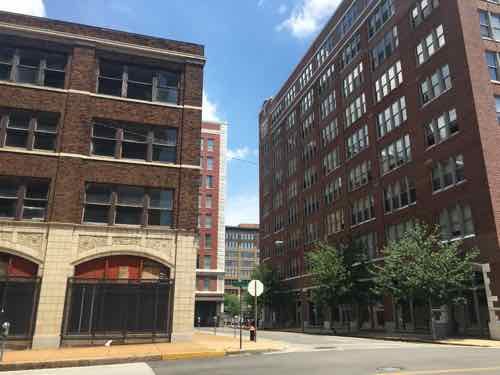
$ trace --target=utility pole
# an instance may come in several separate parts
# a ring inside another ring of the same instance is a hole
[[[242,350],[242,288],[240,283],[239,288],[239,292],[240,296],[239,300],[240,304],[239,310],[240,334],[240,350]]]

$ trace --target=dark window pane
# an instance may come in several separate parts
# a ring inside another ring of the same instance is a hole
[[[27,113],[21,112],[17,112],[19,113],[14,113],[10,115],[9,119],[8,128],[25,129],[29,129],[29,124],[32,116]]]
[[[116,208],[116,215],[115,224],[141,225],[141,220],[143,209],[140,207],[124,207],[120,206]]]
[[[46,113],[46,114],[39,115],[37,118],[37,124],[36,129],[37,131],[50,132],[54,133],[57,131],[57,127],[59,120],[59,115],[57,114]]]
[[[0,197],[9,197],[13,198],[17,197],[18,185],[12,181],[7,179],[8,178],[1,178],[0,181]]]
[[[0,218],[13,218],[15,215],[17,200],[15,199],[8,199],[0,198]]]
[[[48,199],[49,183],[47,182],[33,182],[28,184],[27,183],[26,190],[26,195],[25,193],[26,198],[37,199]]]
[[[147,158],[147,144],[141,143],[123,142],[122,145],[122,157],[124,158],[137,159],[146,160]]]
[[[148,219],[148,224],[150,225],[154,225],[171,226],[172,224],[172,212],[167,210],[157,210],[151,209],[153,210],[149,210]]]
[[[93,135],[94,137],[107,138],[115,139],[116,137],[116,129],[109,125],[94,124],[93,127]]]
[[[44,85],[46,86],[58,88],[64,88],[65,78],[65,72],[54,71],[46,70],[45,73],[45,80]]]
[[[56,136],[53,134],[35,133],[35,137],[34,146],[35,149],[55,151],[56,147]]]
[[[127,97],[133,99],[151,101],[152,99],[152,85],[146,85],[138,83],[128,82]]]
[[[172,72],[167,72],[163,71],[165,72],[158,72],[158,81],[159,87],[178,87],[179,75],[178,73]]]
[[[40,64],[40,62],[42,58],[43,57],[41,52],[36,51],[32,50],[21,50],[20,53],[20,65],[31,67],[35,67],[38,68]]]
[[[168,162],[175,163],[177,159],[176,151],[176,147],[170,147],[154,145],[153,148],[153,159],[151,160],[155,161]]]
[[[47,68],[52,69],[60,70],[64,70],[66,65],[67,58],[65,55],[53,54],[48,54],[46,58]]]
[[[85,206],[84,215],[84,222],[101,223],[108,223],[108,216],[109,208],[108,206],[92,205],[87,205]]]
[[[123,66],[119,64],[105,62],[101,62],[100,65],[100,76],[103,77],[113,78],[117,78],[121,80],[123,76]]]
[[[145,193],[143,188],[137,187],[124,186],[120,186],[117,190],[118,198],[118,204],[131,205],[135,205],[142,206],[144,201],[144,197]]]
[[[14,49],[12,48],[4,47],[0,47],[0,62],[12,63],[12,58],[14,54]]]
[[[0,80],[10,80],[11,68],[11,66],[9,65],[0,64]]]
[[[154,132],[154,143],[163,145],[172,146],[176,146],[177,142],[177,129],[155,129]]]
[[[92,146],[92,154],[96,155],[114,157],[115,155],[116,141],[112,140],[100,139],[93,139]]]
[[[46,214],[46,201],[32,200],[24,199],[23,213],[22,218],[29,220],[37,220],[44,219]]]
[[[39,74],[38,68],[35,68],[18,66],[17,75],[17,81],[23,83],[30,83],[34,84],[38,83],[38,72]]]
[[[155,190],[151,190],[149,194],[150,198],[150,207],[167,209],[171,209],[172,207],[173,191],[171,190],[161,190],[153,189]]]
[[[148,132],[144,127],[132,126],[127,126],[124,130],[124,140],[126,141],[147,142],[148,136]]]
[[[109,79],[101,77],[100,79],[99,77],[99,93],[106,94],[104,95],[121,96],[122,94],[122,82],[121,80]]]
[[[143,83],[147,83],[151,85],[153,80],[153,71],[148,69],[138,67],[130,66],[128,68],[128,77],[129,83],[130,85],[130,81],[141,82]]]
[[[86,190],[86,203],[101,203],[105,204],[111,202],[111,190],[110,186],[101,184],[88,184]]]
[[[27,147],[28,137],[28,131],[18,130],[8,129],[7,131],[6,146],[17,147],[23,147],[23,148]]]
[[[159,88],[158,90],[158,94],[157,101],[162,102],[178,104],[178,91],[177,89],[163,88]]]

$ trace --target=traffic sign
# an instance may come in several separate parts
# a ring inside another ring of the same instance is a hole
[[[244,289],[248,287],[248,282],[246,281],[241,281],[239,280],[235,282],[234,281],[233,285],[240,288]]]
[[[258,280],[251,280],[248,285],[248,291],[250,295],[256,297],[260,296],[263,292],[264,290],[264,286],[262,282]]]

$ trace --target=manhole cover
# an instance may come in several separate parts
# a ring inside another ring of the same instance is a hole
[[[317,346],[319,347],[314,347],[315,350],[326,350],[335,349],[335,347],[333,346]]]
[[[396,372],[403,370],[403,368],[399,367],[382,367],[377,369],[377,372],[381,373],[385,373]]]

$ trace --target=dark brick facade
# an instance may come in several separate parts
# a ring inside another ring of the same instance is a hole
[[[304,233],[307,223],[318,223],[320,230],[319,239],[335,242],[343,238],[356,239],[365,234],[376,232],[378,257],[386,241],[386,229],[390,225],[414,218],[439,225],[439,215],[446,208],[457,203],[470,205],[476,234],[465,239],[464,246],[476,246],[481,252],[479,263],[497,263],[499,259],[500,201],[499,190],[500,129],[496,120],[494,95],[500,95],[500,86],[490,81],[485,60],[485,50],[500,51],[498,43],[480,38],[478,9],[487,9],[500,14],[500,6],[481,0],[441,0],[438,6],[415,28],[410,21],[410,12],[417,0],[393,1],[395,13],[370,39],[367,20],[380,2],[373,2],[367,7],[323,63],[319,66],[315,55],[318,49],[353,1],[345,0],[275,97],[264,104],[260,116],[261,137],[260,154],[261,174],[261,258],[280,267],[295,256],[301,260],[300,274],[305,275],[304,255],[311,247],[304,243]],[[463,155],[465,182],[439,192],[432,191],[432,169],[435,163],[458,154]],[[415,181],[416,204],[389,214],[384,213],[383,188],[403,178],[410,177]],[[410,134],[412,161],[386,174],[381,173],[379,156],[381,150],[406,134]],[[456,108],[459,131],[441,143],[428,148],[423,126],[452,108]],[[420,82],[446,64],[450,67],[452,88],[425,105],[421,103]],[[382,137],[377,135],[377,115],[402,96],[406,97],[407,121]],[[377,103],[375,95],[375,81],[396,61],[401,61],[404,80],[402,84]],[[382,64],[373,70],[370,58],[371,51],[394,26],[398,26],[399,46]],[[421,65],[417,65],[416,46],[439,25],[443,25],[446,43]],[[335,67],[332,86],[326,92],[336,91],[336,109],[325,118],[321,119],[320,104],[326,96],[319,94],[319,78],[332,63]],[[351,203],[373,193],[375,205],[375,219],[359,225],[351,225]],[[272,115],[295,81],[311,60],[313,65],[312,77],[302,90],[298,89],[295,98],[275,120]],[[311,137],[304,139],[299,135],[303,119],[300,109],[300,101],[310,89],[314,89],[314,123]],[[365,160],[372,163],[372,177],[367,184],[351,192],[346,189],[349,170]],[[346,138],[368,124],[369,147],[349,160],[346,154]],[[367,111],[349,127],[345,124],[345,108],[360,94],[365,93]],[[342,93],[342,81],[362,60],[364,69],[362,84],[346,98]],[[340,56],[342,49],[355,33],[361,36],[361,50],[348,65],[341,69]],[[345,230],[329,236],[326,229],[326,216],[340,208],[345,209]],[[342,195],[331,204],[326,204],[323,193],[327,184],[340,176],[342,177]],[[339,148],[341,165],[326,177],[322,171],[322,159],[335,148]],[[338,121],[339,135],[324,148],[321,144],[321,132],[335,117]],[[302,188],[304,170],[315,165],[319,173],[319,181],[307,190]],[[305,217],[303,200],[315,192],[320,198],[320,210]],[[311,161],[305,162],[300,156],[305,144],[311,140],[316,140],[319,149]],[[287,209],[294,203],[298,205],[299,219],[297,224],[286,225]],[[289,279],[290,289],[300,289],[309,285],[308,277],[294,277]],[[286,148],[287,138],[297,134],[297,147],[293,154],[287,154]],[[297,174],[287,176],[287,162],[293,156],[297,157]],[[298,184],[298,196],[288,202],[287,188],[295,180]],[[276,215],[282,215],[285,219],[284,229],[276,232],[273,227]],[[281,208],[273,208],[273,199],[281,190],[285,201]],[[301,234],[298,246],[289,246],[290,236],[297,229]],[[295,110],[296,123],[294,128],[287,129],[286,119]],[[285,172],[282,185],[274,183],[273,178],[280,169]],[[492,279],[491,290],[494,296],[500,294],[497,277]],[[280,151],[284,156],[280,164],[273,166],[273,156]],[[393,320],[391,309],[386,306],[386,320]],[[284,241],[286,251],[275,246],[275,241]],[[279,141],[273,142],[273,135],[280,127]],[[269,214],[264,213],[267,206]]]

